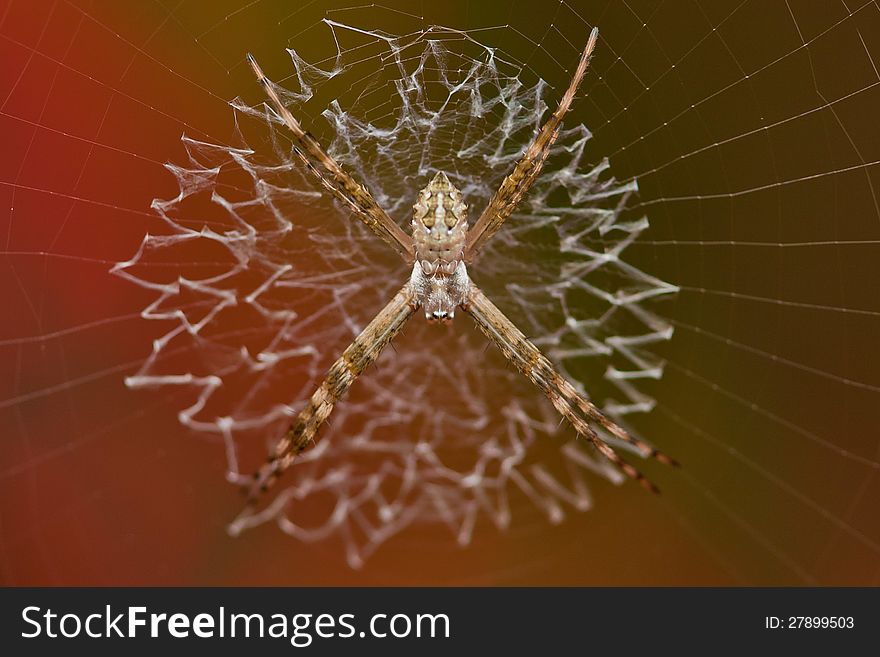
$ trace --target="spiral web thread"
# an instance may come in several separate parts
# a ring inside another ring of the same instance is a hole
[[[188,161],[166,164],[179,184],[179,195],[152,203],[168,230],[146,236],[134,257],[113,267],[116,274],[158,294],[141,315],[169,326],[137,373],[125,380],[131,388],[177,387],[194,395],[178,415],[182,425],[225,444],[229,480],[242,485],[320,381],[327,367],[405,280],[408,271],[302,170],[279,118],[254,94],[254,102],[233,99],[237,141],[234,147],[182,137]],[[306,542],[341,536],[350,566],[358,568],[376,547],[414,522],[445,524],[460,544],[469,544],[479,518],[507,528],[516,509],[531,506],[558,523],[569,509],[584,511],[592,505],[587,472],[618,484],[622,476],[564,426],[550,406],[461,317],[448,332],[414,319],[395,349],[389,349],[337,408],[316,444],[287,472],[265,509],[233,520],[232,534],[273,519],[287,533]],[[322,26],[337,48],[335,56],[312,65],[290,49],[293,75],[274,74],[281,99],[405,228],[416,193],[436,170],[444,170],[477,214],[527,146],[557,94],[540,79],[526,83],[523,64],[477,39],[481,34],[436,27],[396,37],[325,19]],[[641,380],[661,378],[664,366],[649,347],[672,336],[672,327],[651,310],[655,298],[677,289],[627,264],[620,256],[648,225],[646,217],[632,211],[638,192],[636,182],[617,183],[605,158],[591,162],[589,130],[576,122],[575,109],[531,193],[470,270],[473,278],[583,393],[630,430],[629,415],[651,411],[653,400],[638,388]],[[181,262],[175,275],[158,278],[150,262]],[[329,104],[321,99],[325,89],[338,95]],[[323,107],[322,119],[310,119],[314,106]]]

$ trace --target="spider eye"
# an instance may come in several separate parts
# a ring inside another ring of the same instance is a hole
[[[436,310],[430,313],[426,313],[426,317],[429,322],[444,322],[449,320],[453,318],[453,313],[443,310]]]

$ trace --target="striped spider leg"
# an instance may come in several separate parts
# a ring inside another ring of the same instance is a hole
[[[558,136],[562,123],[562,119],[569,109],[579,86],[586,72],[598,38],[598,28],[594,26],[570,83],[557,108],[543,126],[513,170],[504,180],[477,221],[470,230],[465,248],[465,260],[470,263],[482,246],[499,230],[506,219],[510,216],[542,170],[551,148]]]
[[[589,423],[597,424],[619,439],[635,446],[644,457],[654,458],[668,465],[678,466],[677,462],[639,439],[635,438],[599,411],[597,407],[578,393],[572,384],[555,369],[549,360],[485,295],[477,286],[471,285],[467,299],[462,307],[474,320],[481,332],[500,349],[503,354],[522,374],[545,394],[559,413],[571,424],[578,434],[584,437],[600,452],[626,474],[654,493],[660,492],[641,472],[618,456],[611,446],[599,437]]]
[[[288,112],[252,58],[251,63],[277,111],[294,135],[296,154],[325,187],[346,204],[372,231],[414,265],[408,282],[355,339],[332,366],[304,409],[299,413],[262,468],[257,472],[249,489],[247,512],[307,446],[359,374],[368,368],[420,307],[429,322],[447,323],[453,320],[455,308],[462,307],[510,362],[548,397],[560,414],[602,454],[629,476],[650,490],[657,490],[638,470],[622,459],[596,432],[591,425],[601,426],[616,438],[634,446],[643,456],[654,458],[666,464],[677,465],[674,460],[633,436],[605,416],[553,367],[551,363],[470,280],[466,265],[509,217],[540,172],[586,70],[599,33],[594,28],[564,97],[472,228],[468,230],[467,207],[459,190],[440,171],[419,194],[413,208],[412,237],[399,238],[403,231],[378,207],[367,190],[344,172]]]
[[[309,172],[316,177],[320,184],[352,211],[356,217],[402,257],[406,262],[412,262],[413,256],[411,239],[400,227],[376,202],[366,187],[359,183],[349,174],[326,152],[312,135],[303,129],[301,125],[280,100],[273,84],[265,75],[251,54],[247,53],[247,58],[258,80],[263,87],[274,109],[289,130],[294,140],[294,151],[297,157]]]
[[[359,375],[377,360],[382,351],[399,333],[418,307],[419,303],[408,282],[358,335],[351,344],[331,366],[321,384],[311,397],[305,408],[298,414],[263,466],[254,477],[248,495],[248,507],[252,506],[261,494],[267,490],[314,438],[322,424],[327,420],[337,402],[348,390]]]
[[[481,332],[494,343],[519,371],[542,391],[561,415],[600,452],[626,474],[654,493],[659,490],[635,468],[624,460],[593,430],[588,422],[600,425],[619,440],[635,446],[642,456],[656,459],[668,465],[678,466],[676,461],[648,444],[634,437],[599,411],[595,405],[577,393],[576,389],[553,367],[551,363],[499,309],[475,285],[470,284],[468,294],[462,308],[473,318]],[[513,170],[504,180],[477,221],[469,231],[465,242],[464,261],[471,263],[485,243],[494,236],[516,208],[540,173],[561,128],[564,115],[568,112],[587,69],[598,39],[598,28],[594,27],[567,89],[554,112],[542,127]]]

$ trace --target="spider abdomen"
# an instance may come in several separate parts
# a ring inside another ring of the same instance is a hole
[[[415,297],[423,307],[427,320],[447,322],[453,318],[455,308],[463,303],[469,291],[469,280],[463,258],[467,229],[467,206],[463,201],[462,195],[443,172],[438,172],[430,182],[419,194],[417,202],[413,205],[413,248],[416,260],[411,277],[411,284]]]
[[[414,252],[417,262],[423,263],[423,268],[428,275],[438,271],[452,275],[462,257],[467,231],[467,206],[463,201],[462,194],[449,180],[443,172],[438,172],[425,188],[419,192],[418,198],[413,207],[413,218],[412,223]]]

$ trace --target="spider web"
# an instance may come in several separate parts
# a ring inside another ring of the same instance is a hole
[[[298,162],[281,120],[263,104],[253,107],[239,97],[231,102],[239,132],[233,145],[208,143],[183,136],[188,160],[168,165],[180,185],[175,198],[153,202],[169,231],[147,236],[134,257],[115,266],[114,273],[160,294],[142,316],[178,322],[154,342],[151,356],[127,382],[130,387],[195,386],[198,400],[179,414],[185,427],[224,436],[231,481],[247,486],[258,461],[241,456],[251,446],[276,441],[323,378],[328,366],[406,279],[407,270],[389,266],[381,245],[340,207],[333,207]],[[331,426],[285,478],[286,486],[264,512],[241,516],[229,527],[232,534],[273,518],[284,531],[307,542],[340,533],[345,539],[349,564],[357,568],[377,546],[413,522],[442,522],[464,546],[481,514],[503,529],[511,523],[510,489],[525,495],[553,522],[561,521],[567,507],[585,511],[592,503],[584,472],[595,472],[619,484],[621,477],[569,436],[561,436],[549,402],[535,404],[533,393],[498,358],[487,358],[484,339],[419,326],[401,348],[386,356],[333,415]],[[484,207],[538,130],[547,109],[545,81],[522,82],[523,65],[464,31],[434,26],[397,36],[325,19],[323,38],[338,47],[327,68],[309,63],[291,48],[291,89],[276,85],[276,91],[295,116],[303,115],[331,80],[344,92],[320,112],[330,127],[329,153],[362,180],[389,214],[405,224],[417,191],[438,171],[446,171],[473,208]],[[583,155],[591,136],[585,125],[575,125],[562,131],[540,179],[503,234],[474,269],[482,283],[573,381],[605,379],[617,389],[602,405],[615,418],[650,410],[654,402],[636,387],[640,379],[661,377],[663,363],[643,347],[671,337],[671,326],[650,310],[648,300],[676,289],[622,261],[621,253],[648,225],[643,213],[629,216],[625,209],[637,202],[637,183],[616,183],[606,158],[592,163]],[[157,272],[148,265],[172,251],[182,260],[197,263],[201,241],[228,263],[210,269]],[[500,399],[490,391],[502,381],[512,398]],[[232,331],[246,311],[248,332]],[[559,464],[548,466],[546,452],[552,450]],[[167,353],[186,353],[186,366]],[[606,393],[594,382],[590,394]]]
[[[561,2],[546,8],[466,2],[414,10],[410,3],[363,6],[271,2],[27,3],[15,0],[0,8],[0,32],[7,62],[2,85],[5,300],[3,421],[0,579],[11,583],[463,581],[537,583],[876,583],[880,543],[875,511],[880,454],[876,428],[879,229],[876,129],[880,11],[876,2],[667,4]],[[271,114],[243,56],[251,50],[305,125],[405,224],[413,196],[435,169],[446,170],[477,210],[527,143],[547,105],[556,103],[592,25],[601,27],[599,47],[574,109],[536,189],[471,271],[474,280],[589,396],[632,429],[683,461],[681,472],[643,465],[665,492],[659,501],[619,482],[461,317],[448,332],[415,320],[337,409],[321,439],[287,475],[262,514],[236,520],[235,531],[272,521],[302,542],[257,527],[232,541],[224,533],[239,503],[233,486],[217,484],[224,470],[234,483],[256,466],[332,361],[405,279],[407,271],[376,240],[326,199],[290,160],[290,142]],[[361,574],[338,575],[322,546],[340,544]],[[450,536],[471,548],[440,567]],[[283,574],[291,556],[315,567]],[[203,570],[222,559],[224,576]]]

